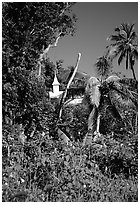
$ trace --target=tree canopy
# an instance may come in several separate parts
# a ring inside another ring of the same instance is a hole
[[[49,44],[53,42],[60,33],[62,37],[63,36],[69,34],[73,34],[75,26],[74,25],[76,19],[75,15],[70,15],[70,8],[72,5],[72,3],[65,3],[63,2],[59,3],[49,2],[45,3],[35,2],[28,2],[30,3],[24,2],[11,2],[9,3],[3,3],[3,9],[2,13],[3,17],[2,21],[3,27],[3,55],[4,65],[8,67],[14,66],[21,65],[25,67],[30,70],[33,68],[39,56],[41,51],[46,48]]]
[[[58,39],[66,35],[73,35],[75,31],[76,16],[71,12],[71,8],[74,3],[56,2],[11,2],[4,2],[2,5],[2,24],[3,28],[2,37],[2,55],[3,97],[3,122],[10,120],[10,124],[18,123],[26,121],[31,124],[33,120],[37,123],[41,122],[40,115],[45,108],[49,88],[53,78],[53,73],[54,65],[48,60],[46,50],[49,45],[57,44]],[[39,61],[42,67],[41,76],[38,78],[39,68]]]
[[[111,42],[109,46],[110,50],[109,56],[113,59],[116,57],[118,57],[118,64],[120,65],[125,58],[126,65],[126,69],[130,68],[132,71],[134,79],[136,80],[135,72],[133,67],[136,59],[138,58],[138,51],[137,46],[138,48],[137,41],[137,35],[135,31],[134,30],[134,24],[122,23],[120,26],[115,28],[115,34],[112,35],[108,38]]]

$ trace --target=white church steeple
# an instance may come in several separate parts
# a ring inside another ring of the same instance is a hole
[[[57,92],[55,93],[59,92],[59,88],[60,84],[58,81],[56,74],[56,70],[55,72],[55,75],[53,83],[52,82],[53,88],[53,92]]]
[[[50,98],[58,98],[60,95],[61,93],[62,95],[63,91],[59,91],[60,82],[59,84],[57,77],[56,72],[55,70],[55,74],[53,84],[52,82],[53,87],[53,91],[48,93],[50,94]]]

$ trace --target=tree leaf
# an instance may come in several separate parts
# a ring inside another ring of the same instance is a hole
[[[94,77],[91,77],[88,82],[86,88],[86,90],[85,90],[88,95],[89,95],[91,104],[94,105],[94,104],[98,107],[100,103],[100,96],[101,96],[99,88],[100,87],[100,83],[98,79]]]

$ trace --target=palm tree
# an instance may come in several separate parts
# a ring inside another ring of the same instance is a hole
[[[98,58],[95,64],[96,68],[97,75],[100,76],[102,82],[108,75],[109,75],[112,67],[112,64],[110,60],[108,60],[108,53],[107,53],[103,56]]]
[[[88,132],[84,140],[83,145],[88,144],[90,144],[92,140],[93,134],[96,135],[100,134],[99,132],[100,122],[100,118],[103,110],[105,115],[107,110],[111,111],[112,115],[116,118],[125,122],[126,125],[127,121],[123,110],[123,108],[130,108],[134,110],[135,111],[137,111],[137,101],[130,90],[123,85],[120,81],[120,78],[117,76],[113,76],[113,75],[108,77],[109,71],[111,67],[111,63],[109,59],[108,60],[107,55],[99,58],[98,59],[95,65],[96,65],[97,72],[100,74],[101,79],[94,77],[92,77],[88,80],[85,92],[86,93],[85,100],[91,108],[91,111],[88,120]]]
[[[134,69],[134,65],[135,61],[138,57],[137,42],[137,36],[135,31],[134,30],[134,24],[132,24],[122,23],[119,27],[115,28],[115,30],[116,34],[111,35],[108,39],[109,41],[113,41],[112,42],[108,47],[110,51],[109,54],[111,59],[113,59],[116,57],[118,57],[118,65],[120,65],[123,60],[124,59],[125,59],[126,65],[126,69],[130,68],[132,71],[134,79],[136,80],[136,77]]]

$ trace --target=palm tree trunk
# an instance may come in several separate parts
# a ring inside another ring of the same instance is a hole
[[[128,50],[127,49],[126,58],[126,71],[128,68],[128,56],[129,58],[128,54]]]
[[[99,133],[100,121],[100,119],[101,115],[99,114],[97,118],[97,125],[96,132]]]
[[[85,137],[83,141],[83,145],[82,143],[83,146],[88,145],[90,145],[92,142],[92,138],[93,134],[90,132],[88,132]]]
[[[94,105],[92,110],[89,116],[88,121],[88,131],[85,137],[83,142],[83,146],[88,145],[90,145],[92,142],[93,134],[96,129],[97,114],[98,112],[96,105]]]
[[[135,62],[132,55],[131,54],[129,61],[130,67],[132,71],[133,77],[136,81],[136,77],[134,69],[134,62]]]
[[[137,134],[138,134],[138,114],[136,114],[134,120],[134,133]]]
[[[133,64],[131,64],[131,68],[134,80],[135,79],[136,81],[136,76],[134,71]]]
[[[95,125],[97,118],[97,107],[94,105],[92,110],[89,116],[88,121],[88,130],[89,132],[92,131],[92,134],[96,129]]]

